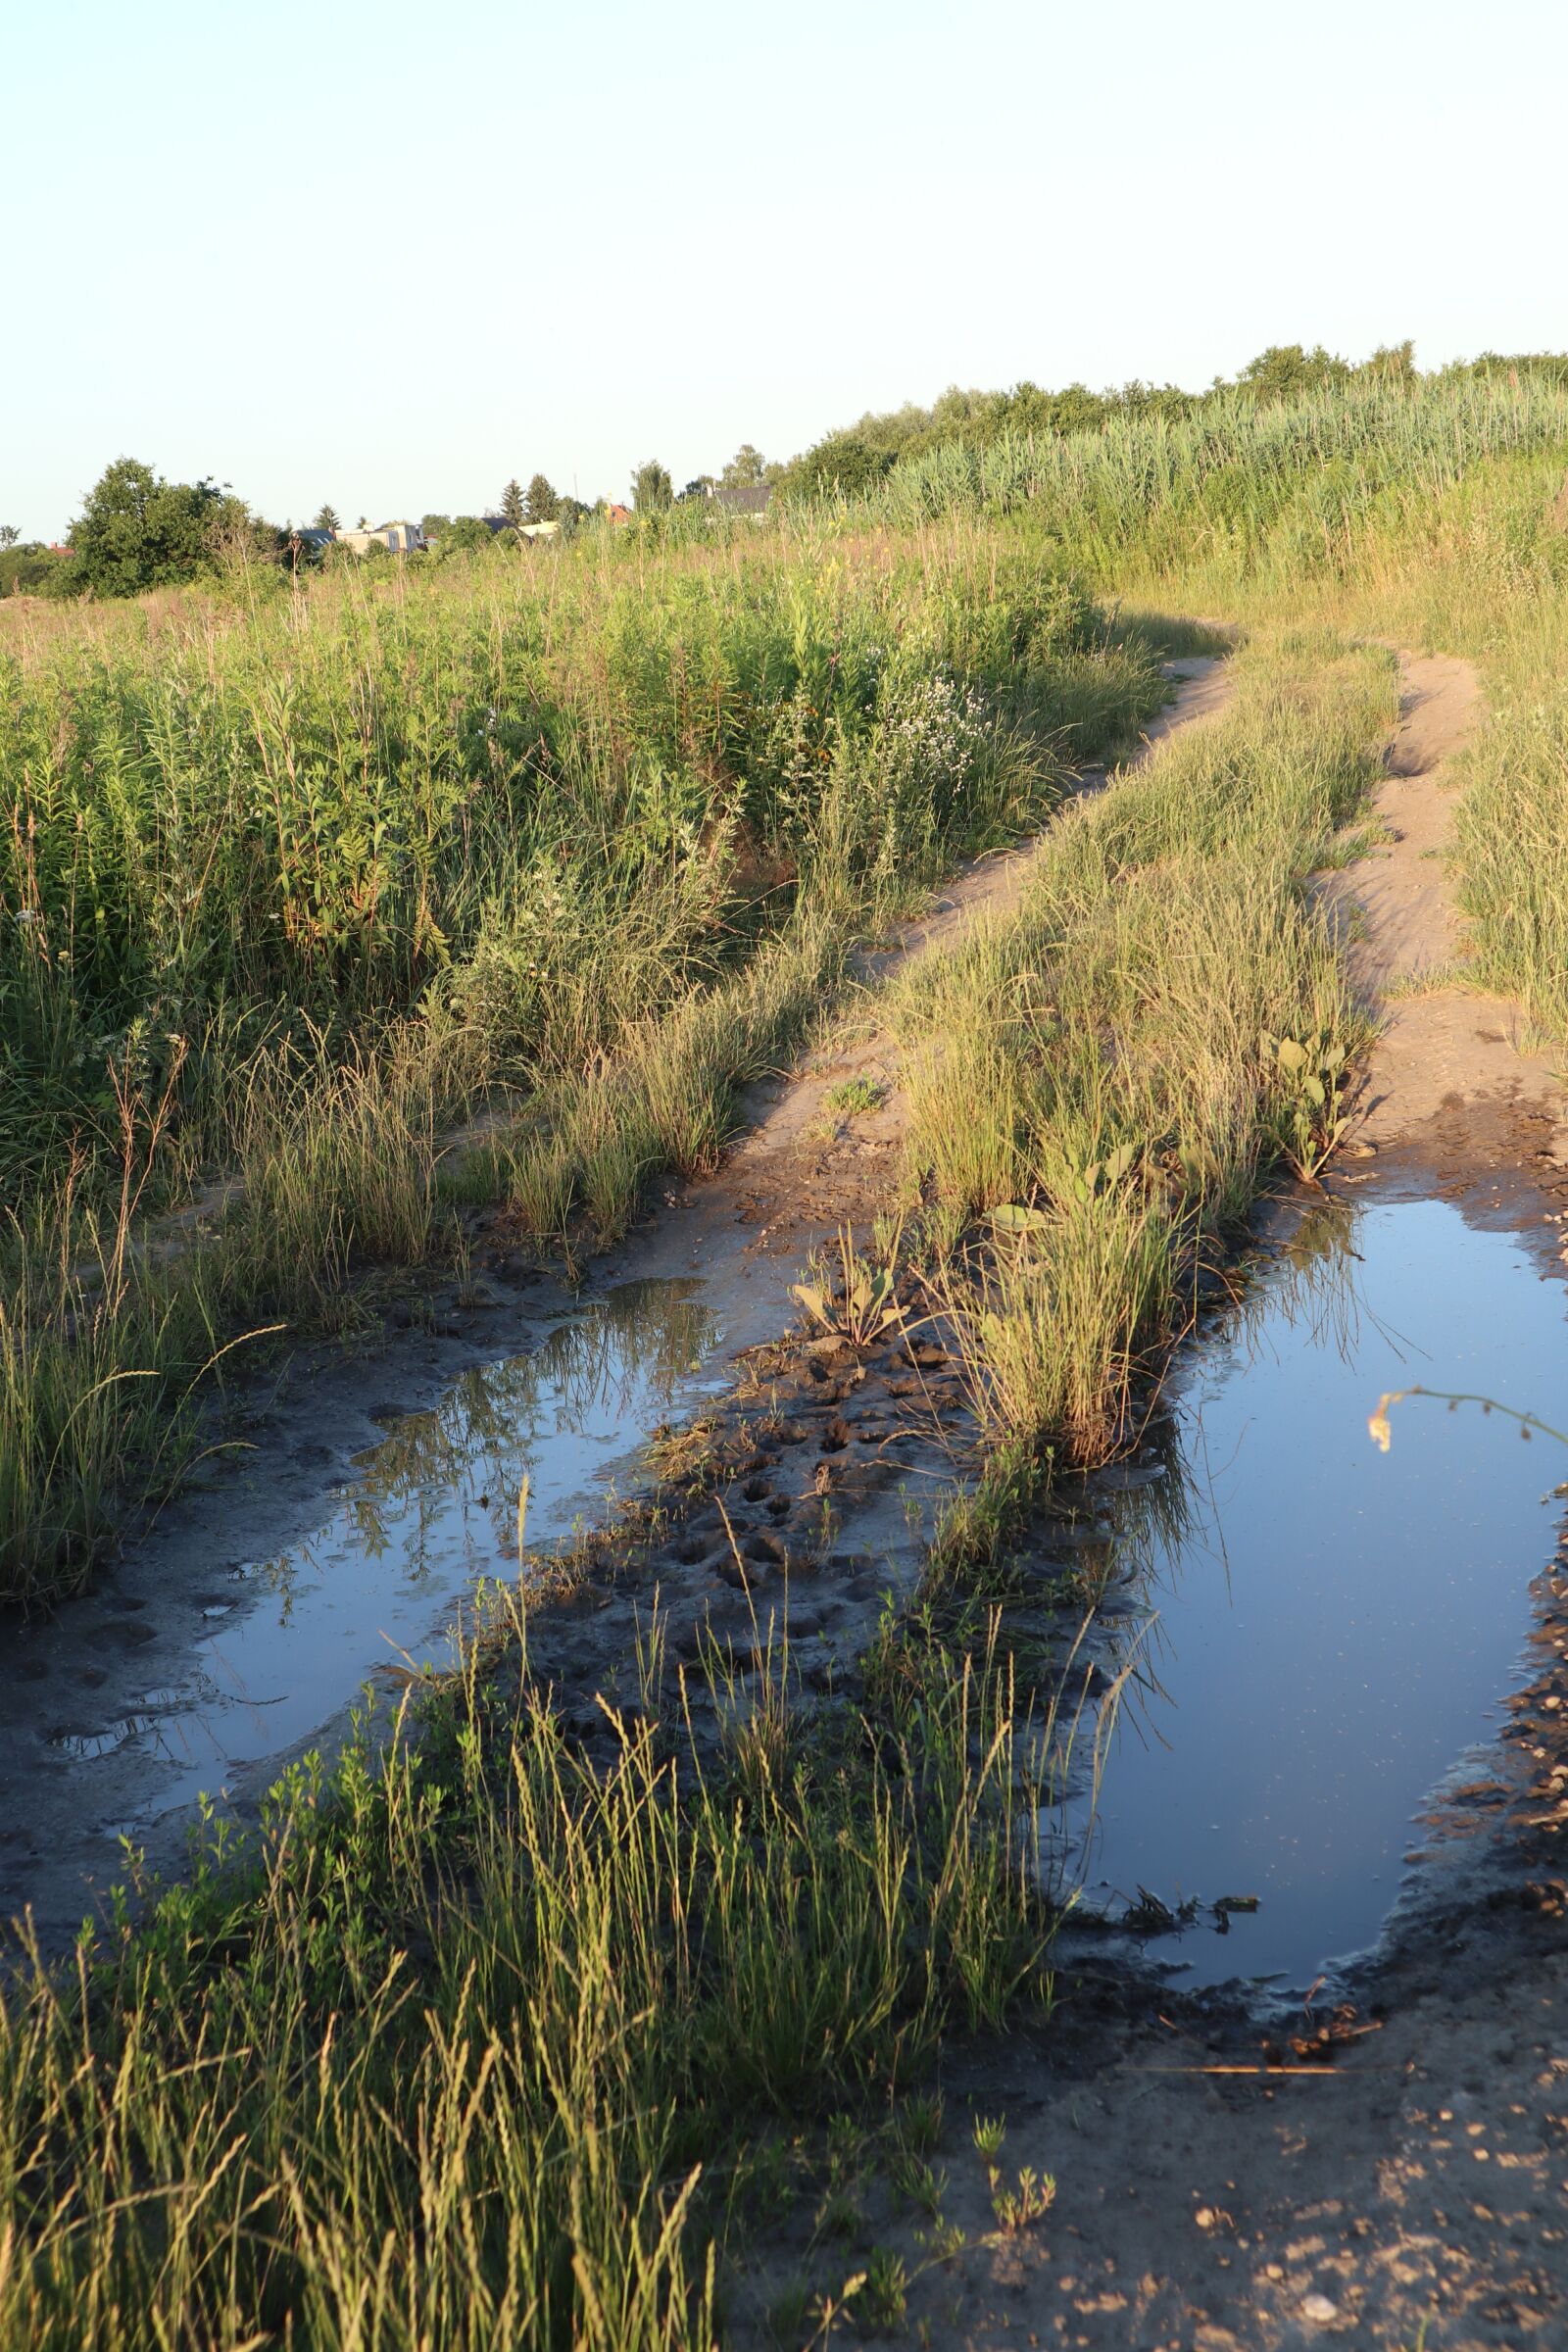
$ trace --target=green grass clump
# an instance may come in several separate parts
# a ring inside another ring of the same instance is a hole
[[[254,1859],[209,1858],[143,1927],[83,1941],[73,1967],[33,1970],[0,1987],[0,2347],[16,2352],[125,2352],[186,2344],[217,2352],[271,2343],[411,2352],[454,2344],[710,2348],[715,2329],[715,2261],[727,2225],[725,2171],[758,2122],[883,2103],[922,2069],[949,2024],[995,2025],[1020,1997],[1047,1998],[1049,1919],[1030,1862],[1033,1814],[1006,1677],[993,1659],[932,1677],[901,1713],[847,1722],[801,1717],[774,1684],[720,1761],[701,1760],[680,1720],[627,1724],[618,1761],[598,1770],[569,1752],[556,1716],[475,1649],[462,1677],[432,1695],[417,1751],[400,1726],[378,1759],[357,1744],[328,1783],[310,1758],[276,1791]]]
[[[1102,1460],[1124,1444],[1135,1386],[1184,1317],[1184,1296],[1201,1259],[1278,1166],[1308,1171],[1336,1133],[1338,1075],[1366,1034],[1334,953],[1305,901],[1305,879],[1377,774],[1374,744],[1394,713],[1390,657],[1320,642],[1255,643],[1238,660],[1236,705],[1066,815],[1037,860],[1023,906],[912,971],[896,1001],[909,1066],[908,1181],[926,1199],[978,1223],[974,1245],[943,1295],[965,1347],[982,1422],[1011,1477],[1019,1453],[1053,1446],[1079,1463]]]

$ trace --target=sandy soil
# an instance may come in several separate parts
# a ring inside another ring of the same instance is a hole
[[[1191,2000],[1125,1976],[1078,1980],[1048,2030],[953,2055],[946,2070],[945,2216],[971,2239],[967,2252],[938,2263],[886,2186],[866,2184],[867,2232],[904,2255],[913,2276],[907,2322],[933,2343],[1265,2352],[1326,2340],[1441,2352],[1568,2343],[1568,1980],[1563,1873],[1568,1826],[1568,1562],[1561,1556],[1539,1584],[1533,1681],[1513,1699],[1509,1734],[1427,1823],[1432,1862],[1411,1884],[1353,2017],[1264,2023],[1222,1995]],[[1475,720],[1477,682],[1462,662],[1405,659],[1403,711],[1377,805],[1395,839],[1325,887],[1366,999],[1387,1016],[1356,1108],[1360,1126],[1339,1182],[1443,1194],[1531,1234],[1546,1267],[1554,1262],[1565,1186],[1561,1092],[1545,1059],[1516,1053],[1515,1007],[1439,983],[1461,948],[1442,861],[1451,808],[1447,762]],[[1026,2230],[999,2231],[971,2115],[1007,2117],[1000,2162],[1010,2184],[1021,2166],[1055,2178],[1053,2208]],[[831,2274],[832,2256],[803,2230],[778,2247],[753,2307],[786,2276]]]

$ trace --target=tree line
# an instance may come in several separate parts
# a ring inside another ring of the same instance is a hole
[[[1094,392],[1080,382],[1050,392],[1028,380],[994,393],[952,386],[927,408],[911,402],[833,429],[790,461],[768,462],[750,441],[718,472],[694,475],[678,493],[666,466],[652,458],[633,469],[630,506],[642,515],[710,498],[716,491],[769,486],[787,503],[864,492],[886,478],[902,461],[954,442],[976,446],[1006,436],[1058,435],[1099,429],[1117,417],[1153,413],[1185,416],[1217,397],[1278,404],[1319,389],[1415,381],[1413,347],[1409,341],[1378,348],[1367,361],[1352,363],[1319,345],[1271,345],[1230,379],[1217,376],[1203,393],[1138,381]],[[15,526],[0,524],[0,594],[125,596],[257,561],[297,565],[320,558],[289,525],[270,525],[217,479],[172,484],[141,462],[123,457],[111,465],[87,496],[63,549],[22,540]],[[556,522],[566,536],[582,522],[613,511],[603,497],[590,505],[558,491],[540,471],[524,487],[515,476],[507,483],[492,516],[426,513],[420,529],[442,554],[476,550],[533,524]],[[1441,372],[1450,374],[1546,377],[1568,384],[1568,354],[1488,354]],[[335,509],[324,504],[311,528],[335,532],[343,527]]]

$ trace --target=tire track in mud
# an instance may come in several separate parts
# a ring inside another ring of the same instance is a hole
[[[870,1350],[774,1346],[797,1318],[790,1287],[810,1251],[882,1206],[895,1173],[904,1121],[891,1040],[865,1034],[753,1092],[742,1106],[745,1132],[713,1177],[667,1195],[656,1217],[589,1268],[588,1298],[643,1281],[694,1284],[724,1334],[712,1370],[723,1383],[695,1443],[665,1448],[652,1494],[634,1469],[632,1495],[530,1618],[530,1667],[562,1692],[569,1727],[589,1747],[614,1737],[592,1691],[636,1704],[637,1639],[657,1588],[668,1659],[687,1664],[716,1642],[744,1668],[781,1615],[786,1591],[795,1661],[808,1684],[826,1688],[871,1637],[886,1590],[911,1586],[924,1553],[919,1519],[905,1502],[950,1484],[965,1433],[960,1384],[937,1348],[890,1336]],[[426,1317],[356,1359],[325,1344],[307,1347],[283,1389],[260,1399],[245,1457],[204,1493],[188,1492],[90,1592],[67,1603],[53,1623],[19,1630],[5,1752],[0,1755],[0,1921],[29,1902],[46,1942],[64,1943],[101,1888],[124,1875],[116,1835],[131,1830],[156,1869],[177,1870],[191,1809],[181,1801],[157,1814],[157,1771],[207,1751],[226,1718],[199,1659],[221,1608],[225,1658],[243,1690],[245,1607],[224,1578],[249,1562],[280,1567],[347,1498],[387,1420],[434,1404],[465,1372],[538,1349],[570,1299],[531,1272],[499,1211],[474,1236],[475,1284],[443,1283]],[[953,880],[931,909],[861,959],[865,996],[843,1014],[852,1022],[886,980],[917,956],[950,953],[970,924],[1015,903],[1051,831],[1021,849],[979,860]],[[312,1747],[332,1755],[362,1685],[387,1657],[372,1624],[333,1715],[300,1739],[270,1744],[263,1700],[242,1752],[212,1777],[245,1819],[284,1767]],[[1206,658],[1170,664],[1176,697],[1151,726],[1138,758],[1225,704],[1231,683],[1222,662]],[[822,1097],[838,1079],[885,1067],[890,1092],[868,1119],[825,1119]],[[1098,768],[1079,777],[1080,793],[1106,781]]]

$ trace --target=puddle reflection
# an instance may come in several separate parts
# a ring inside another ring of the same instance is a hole
[[[233,1600],[203,1610],[212,1628],[193,1646],[189,1676],[179,1690],[144,1693],[133,1712],[110,1724],[58,1732],[56,1749],[85,1763],[134,1747],[149,1759],[146,1820],[220,1785],[227,1769],[288,1750],[351,1701],[368,1672],[394,1657],[416,1663],[447,1656],[446,1611],[483,1577],[515,1573],[517,1493],[527,1473],[529,1544],[569,1535],[574,1519],[601,1504],[607,1478],[635,1455],[661,1418],[694,1404],[721,1330],[694,1281],[626,1284],[562,1317],[532,1353],[469,1370],[433,1408],[397,1419],[385,1441],[364,1453],[333,1516],[311,1538],[280,1555],[232,1569]]]
[[[1086,1894],[1114,1912],[1147,1890],[1172,1909],[1197,1897],[1207,1925],[1154,1949],[1190,1967],[1189,1983],[1275,1973],[1304,1984],[1328,1959],[1369,1946],[1391,1906],[1421,1803],[1465,1749],[1494,1729],[1494,1706],[1516,1679],[1530,1612],[1529,1586],[1552,1551],[1561,1463],[1499,1418],[1418,1403],[1401,1411],[1388,1457],[1369,1444],[1365,1419],[1382,1390],[1423,1380],[1560,1415],[1568,1359],[1562,1297],[1512,1235],[1473,1230],[1447,1203],[1423,1201],[1313,1212],[1217,1336],[1197,1343],[1159,1477],[1113,1497],[1116,1589],[1137,1603],[1113,1629],[1111,1666],[1127,1677],[1102,1749],[1098,1800],[1087,1845]],[[1214,1902],[1255,1895],[1260,1905],[1215,1932]]]

